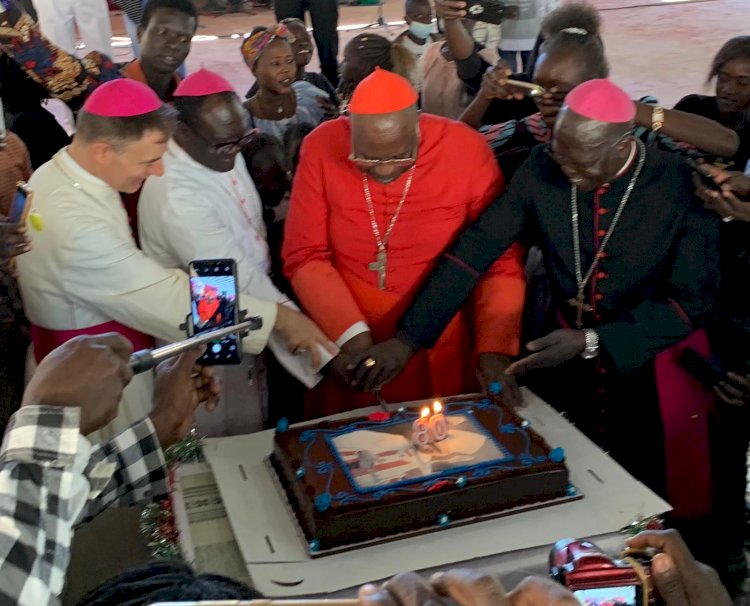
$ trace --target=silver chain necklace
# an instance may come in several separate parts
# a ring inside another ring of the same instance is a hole
[[[375,217],[375,213],[367,176],[363,174],[363,187],[373,234],[375,238],[377,246],[376,260],[368,264],[368,270],[377,272],[378,276],[378,286],[380,290],[384,290],[386,282],[387,254],[387,246],[398,217],[407,197],[411,187],[415,169],[415,164],[411,168],[400,200],[383,237],[382,237]]]
[[[578,191],[575,184],[571,184],[571,215],[574,261],[577,286],[577,293],[575,297],[568,300],[568,304],[577,309],[576,327],[580,330],[583,326],[583,313],[593,311],[592,306],[586,303],[584,291],[596,268],[627,204],[645,163],[646,155],[645,145],[638,139],[634,139],[638,148],[639,156],[638,163],[618,207],[611,223],[603,239],[585,276],[582,273],[579,228]]]

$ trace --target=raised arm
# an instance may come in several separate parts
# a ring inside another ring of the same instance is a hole
[[[97,52],[93,52],[80,59],[56,46],[42,34],[37,23],[21,8],[15,0],[8,0],[11,4],[10,10],[0,14],[0,50],[16,63],[28,76],[46,89],[51,97],[59,99],[74,106],[80,105],[85,97],[100,84],[123,76],[110,58]]]
[[[674,109],[662,108],[664,113],[663,124],[658,132],[681,142],[692,146],[698,149],[721,157],[730,158],[735,155],[739,146],[739,137],[735,131],[723,126],[717,122],[702,116]],[[637,108],[636,125],[649,129],[653,129],[656,105],[639,101],[635,104]]]

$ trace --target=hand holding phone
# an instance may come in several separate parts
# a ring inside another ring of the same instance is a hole
[[[8,217],[0,217],[0,275],[13,274],[15,269],[15,257],[28,252],[31,248],[30,240],[27,235],[26,222],[31,207],[31,191],[25,183],[18,183],[16,193],[12,202]]]
[[[679,363],[706,387],[713,389],[726,380],[727,374],[718,364],[704,357],[693,349],[688,347],[682,352]]]
[[[713,178],[706,170],[704,166],[691,158],[686,158],[685,161],[692,169],[700,185],[710,190],[721,192],[722,190],[721,185],[716,182]]]

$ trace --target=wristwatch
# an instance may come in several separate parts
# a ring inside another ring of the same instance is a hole
[[[585,345],[584,351],[580,354],[583,359],[592,359],[598,356],[599,351],[599,338],[597,332],[593,329],[584,329]]]
[[[657,132],[663,127],[665,119],[664,108],[656,106],[652,111],[652,120],[651,129],[653,132]]]

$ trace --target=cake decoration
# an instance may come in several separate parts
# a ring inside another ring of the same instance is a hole
[[[309,543],[308,545],[310,552],[316,552],[320,550],[320,541],[317,539],[312,539]]]
[[[300,467],[296,470],[295,474],[298,479],[302,479],[303,478],[305,474],[305,470],[304,467]]]
[[[489,384],[488,392],[493,395],[498,395],[501,393],[502,389],[502,384],[498,381],[494,381]]]
[[[565,452],[563,448],[559,447],[552,449],[549,455],[549,459],[554,462],[559,463],[565,460]]]
[[[437,519],[437,522],[439,526],[445,526],[449,525],[451,521],[450,518],[447,514],[440,514]]]
[[[276,432],[278,433],[282,433],[288,430],[289,426],[289,422],[287,418],[286,417],[282,417],[278,422],[276,428]]]
[[[377,411],[369,414],[368,417],[369,420],[375,422],[381,422],[390,420],[391,414],[385,411]]]
[[[462,488],[466,485],[467,481],[467,480],[466,476],[461,475],[463,476],[459,476],[456,480],[456,485],[458,488]]]
[[[314,502],[316,510],[320,512],[324,512],[330,508],[332,499],[330,494],[326,492],[316,496]]]

